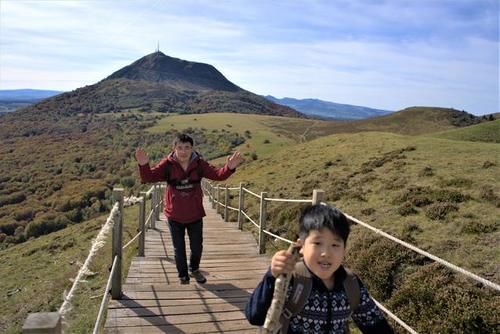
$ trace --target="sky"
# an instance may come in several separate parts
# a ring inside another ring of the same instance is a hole
[[[253,93],[278,97],[309,98],[395,111],[414,106],[433,106],[459,109],[478,115],[499,112],[499,48],[499,0],[274,0],[48,0],[0,0],[0,89],[46,89],[68,91],[96,83],[123,67],[156,50],[158,44],[161,51],[171,57],[214,65],[231,82]]]

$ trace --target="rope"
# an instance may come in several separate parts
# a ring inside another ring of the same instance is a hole
[[[377,306],[387,314],[400,325],[404,328],[409,332],[413,334],[419,334],[416,331],[404,322],[394,314],[386,308],[376,300],[372,296],[372,298]]]
[[[291,244],[295,243],[294,242],[282,237],[281,237],[266,230],[263,230],[263,232],[269,235],[274,237],[275,238]]]
[[[122,250],[124,250],[138,238],[142,233],[142,231],[138,233],[137,233],[127,244],[122,247]]]
[[[105,245],[105,240],[114,223],[115,216],[119,215],[119,203],[115,203],[105,223],[101,229],[97,236],[93,241],[91,249],[88,255],[86,260],[80,269],[78,273],[68,294],[64,297],[64,301],[59,310],[59,312],[63,317],[68,310],[70,305],[70,301],[73,296],[75,291],[78,284],[84,276],[91,273],[88,267],[93,257],[101,247]]]
[[[266,198],[263,200],[273,202],[287,202],[304,203],[312,203],[312,200],[293,199],[288,199],[272,198]]]
[[[258,224],[254,221],[243,211],[241,211],[244,216],[253,224],[258,228],[259,226],[259,224]]]
[[[227,208],[234,211],[239,211],[239,208],[232,207],[228,205],[227,206]],[[225,205],[222,206],[226,207]]]
[[[102,321],[107,302],[109,298],[109,292],[111,288],[112,280],[115,270],[117,266],[116,265],[118,258],[116,255],[113,259],[113,263],[111,268],[110,273],[105,290],[101,303],[96,322],[94,327],[93,334],[97,334],[100,326],[100,324]]]
[[[254,193],[246,188],[242,188],[244,191],[258,198],[261,198],[261,196],[255,193]]]
[[[404,246],[441,264],[453,270],[471,278],[495,290],[500,291],[500,285],[496,284],[485,279],[477,275],[463,269],[432,254],[422,250],[417,247],[399,239],[394,237],[391,235],[386,233],[379,229],[372,227],[372,226],[344,213],[346,217],[350,220],[371,230],[391,240]]]

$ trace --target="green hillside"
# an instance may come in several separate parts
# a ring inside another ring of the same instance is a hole
[[[238,149],[246,156],[246,162],[229,181],[235,185],[242,181],[253,192],[267,191],[268,197],[309,198],[313,189],[325,189],[327,200],[347,213],[495,282],[500,282],[498,267],[500,252],[497,246],[500,239],[500,147],[496,142],[470,141],[470,132],[477,138],[490,138],[498,122],[486,122],[454,131],[441,132],[454,126],[435,115],[429,118],[427,128],[435,121],[436,136],[455,134],[447,138],[437,138],[426,130],[422,119],[411,120],[412,111],[407,110],[389,121],[368,121],[361,127],[355,122],[335,122],[259,115],[223,114],[171,115],[136,112],[57,117],[52,120],[36,115],[16,121],[10,116],[0,123],[0,146],[2,175],[0,197],[4,202],[0,210],[0,270],[1,292],[0,331],[16,332],[28,312],[55,310],[62,304],[62,291],[70,286],[68,279],[76,276],[76,261],[82,261],[110,208],[109,194],[114,185],[126,186],[128,195],[147,188],[138,184],[133,152],[138,145],[144,147],[155,162],[169,151],[169,145],[176,131],[186,131],[194,136],[199,150],[205,157],[219,163],[231,151]],[[349,244],[348,263],[362,278],[377,298],[421,333],[489,333],[498,320],[491,310],[500,308],[499,296],[404,249],[355,226]],[[96,260],[95,274],[74,302],[78,305],[70,320],[75,332],[88,332],[94,320],[109,263],[109,250],[102,249]],[[297,215],[302,205],[270,204],[268,229],[292,240],[295,236]],[[128,238],[135,233],[136,207],[130,209]],[[246,202],[249,211],[256,216],[259,203],[249,198]],[[269,243],[269,253],[286,246],[279,243]],[[34,234],[41,227],[46,232],[65,228],[47,235]],[[27,125],[37,119],[37,131],[31,132]]]
[[[0,251],[0,283],[0,332],[7,334],[19,333],[28,313],[41,312],[56,312],[63,303],[63,292],[69,290],[73,284],[71,280],[75,278],[80,267],[86,259],[92,244],[92,240],[96,237],[107,218],[107,214],[98,218],[87,221],[81,225],[74,225],[62,230]],[[108,277],[111,258],[111,235],[108,235],[106,244],[99,250],[90,266],[91,275],[85,277],[85,282],[80,283],[71,304],[73,308],[66,319],[67,325],[71,329],[68,333],[88,333],[92,331]],[[136,234],[138,211],[138,206],[125,209],[123,236],[123,244],[127,242]],[[127,273],[132,257],[137,255],[137,241],[123,253],[123,273]]]
[[[465,128],[449,130],[450,131],[440,132],[432,134],[433,137],[449,139],[454,140],[471,141],[484,142],[496,143],[500,143],[500,119],[496,119],[498,120],[493,121],[470,126]]]

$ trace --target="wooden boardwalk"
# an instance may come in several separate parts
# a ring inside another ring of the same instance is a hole
[[[157,221],[155,230],[151,229],[146,233],[145,257],[137,257],[133,259],[128,275],[123,285],[123,300],[110,300],[105,328],[105,333],[256,333],[257,328],[250,325],[244,315],[244,308],[249,295],[259,282],[270,263],[269,258],[259,254],[255,238],[248,232],[239,231],[235,223],[227,223],[212,209],[206,198],[204,204],[207,215],[204,219],[204,247],[200,270],[207,278],[207,283],[198,285],[193,278],[189,285],[179,285],[170,237],[166,221]],[[187,255],[189,259],[189,243],[186,235]]]

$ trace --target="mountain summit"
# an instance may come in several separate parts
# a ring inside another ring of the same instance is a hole
[[[168,56],[159,51],[143,57],[131,64],[113,73],[105,80],[121,79],[139,80],[176,82],[180,85],[194,89],[209,89],[235,92],[241,90],[240,88],[229,81],[213,66],[207,64],[188,61]]]
[[[305,117],[303,114],[289,107],[275,103],[239,87],[228,80],[212,65],[188,61],[170,57],[160,52],[155,52],[139,59],[131,64],[120,69],[94,85],[84,87],[45,100],[24,110],[29,113],[33,111],[39,114],[54,113],[62,115],[83,114],[110,113],[133,111],[188,114],[199,113],[224,112],[262,114],[279,116],[300,117]]]

